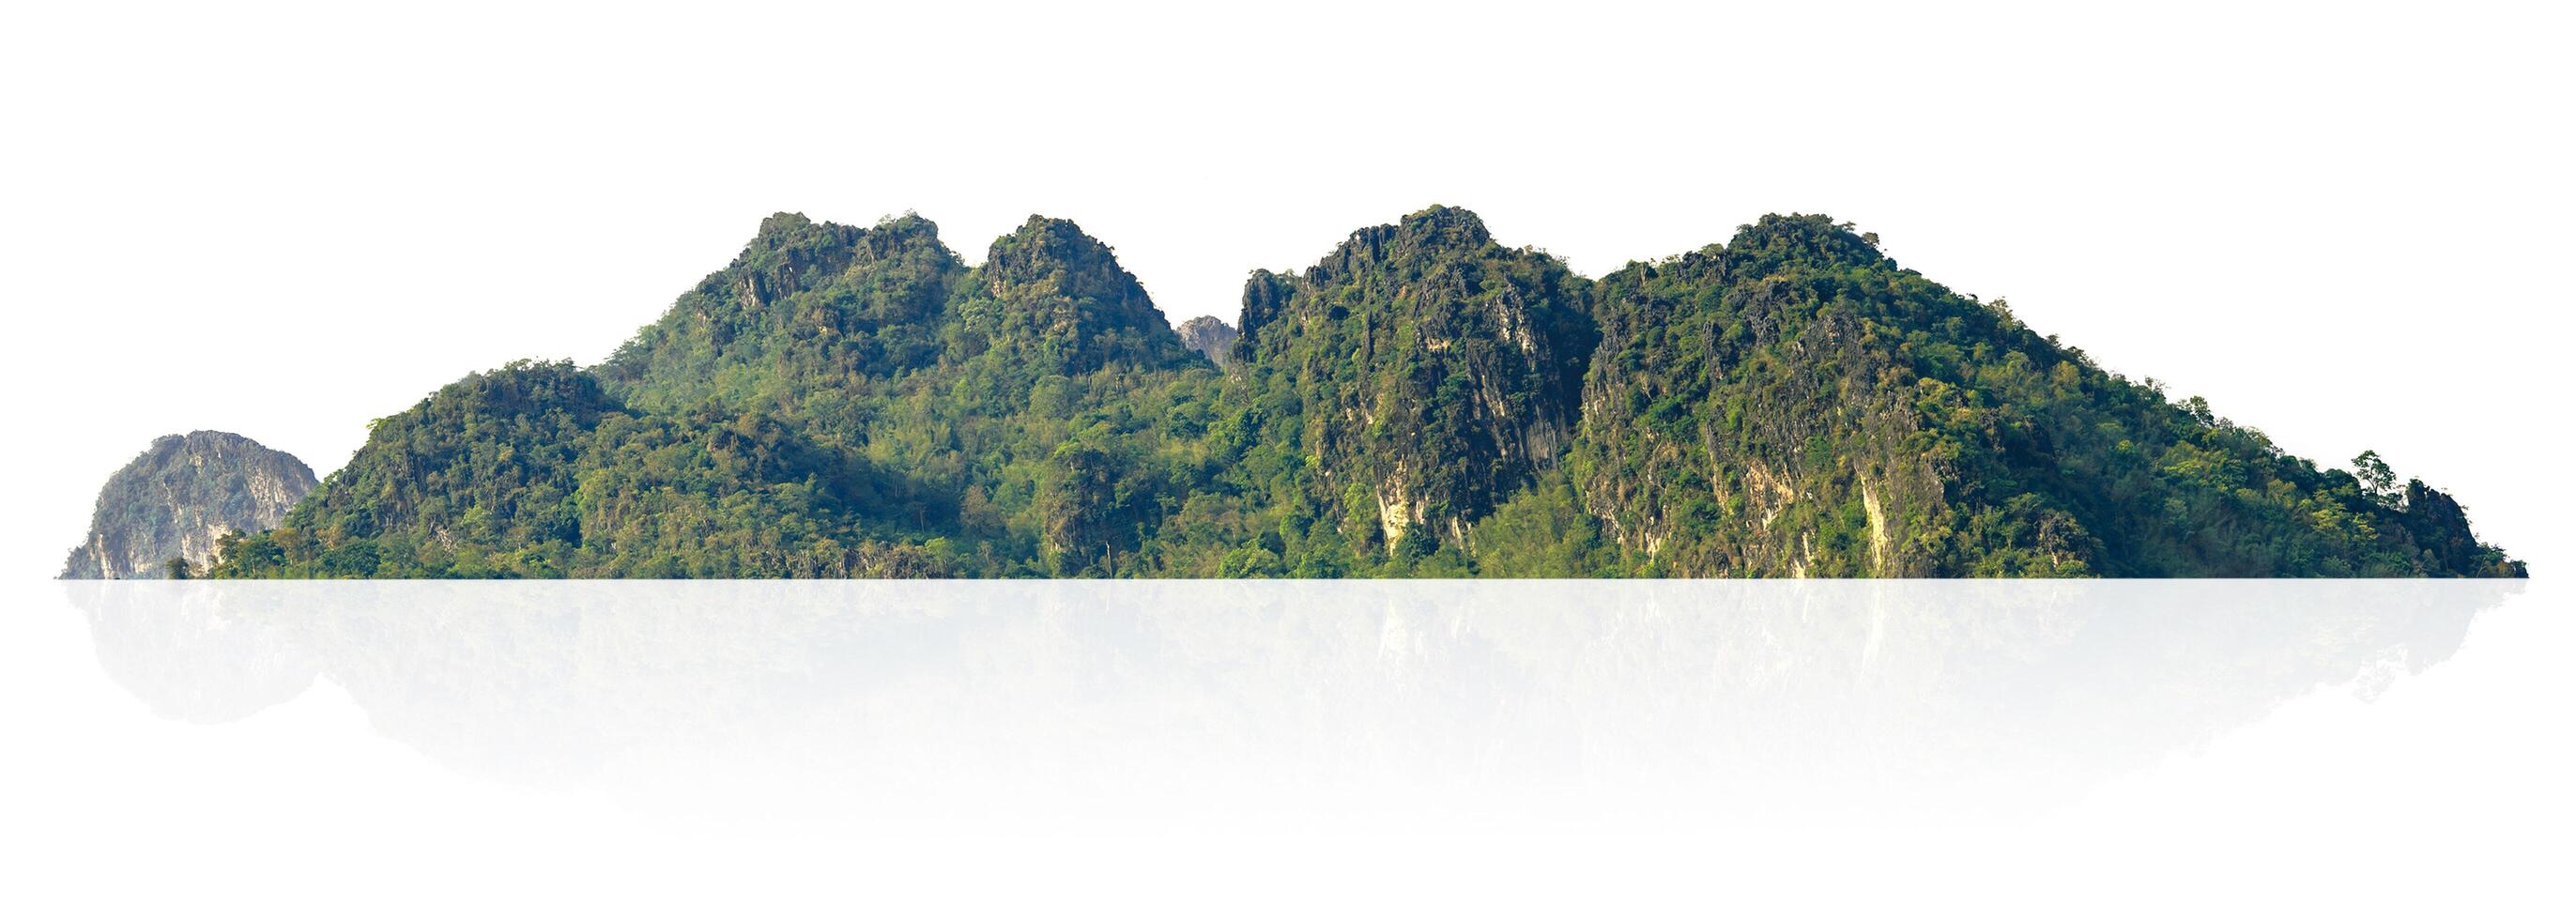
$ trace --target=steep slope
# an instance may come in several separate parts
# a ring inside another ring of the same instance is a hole
[[[2258,432],[2213,417],[2198,399],[2171,404],[2157,390],[2101,371],[2080,352],[2028,331],[2001,303],[1979,304],[1898,267],[1858,233],[1816,216],[1767,217],[1727,244],[1656,264],[1632,264],[1601,282],[1603,339],[1586,386],[1584,427],[1572,460],[1587,506],[1611,539],[1661,573],[1848,576],[2023,575],[2215,576],[2505,574],[2515,566],[2477,543],[2447,497],[2414,483],[2404,496],[2284,455]]]
[[[951,293],[963,283],[966,267],[938,238],[934,223],[910,214],[867,228],[814,222],[799,214],[781,213],[763,221],[757,234],[733,263],[681,296],[660,320],[641,329],[598,370],[609,391],[643,409],[677,409],[712,403],[738,410],[758,406],[795,405],[931,366],[940,358]]]
[[[957,304],[969,338],[966,348],[970,355],[988,347],[1042,372],[1075,375],[1123,366],[1138,369],[1179,369],[1199,360],[1168,323],[1135,278],[1120,266],[1108,246],[1083,233],[1074,222],[1033,215],[1022,227],[992,244],[986,262],[974,271],[968,294]]]
[[[1920,537],[1931,520],[1945,520],[1955,467],[1924,438],[1887,309],[1858,305],[1921,297],[1888,284],[1913,278],[1865,276],[1846,288],[1839,271],[1889,269],[1863,241],[1815,218],[1771,218],[1741,231],[1732,242],[1656,264],[1632,264],[1600,282],[1601,341],[1585,385],[1583,428],[1570,460],[1586,509],[1601,521],[1605,536],[1661,573],[1698,574],[1924,576],[1934,572]],[[1901,324],[1950,328],[1961,337],[1986,338],[1996,333],[1993,314],[1979,305],[1945,301]],[[2060,528],[2040,523],[2026,532],[2045,561]]]
[[[1399,224],[1363,229],[1302,275],[1257,272],[1246,287],[1242,355],[1265,385],[1297,398],[1301,444],[1318,460],[1327,497],[1345,513],[1361,509],[1374,516],[1380,537],[1392,547],[1411,535],[1462,543],[1466,526],[1553,465],[1575,423],[1577,389],[1594,335],[1588,305],[1589,285],[1545,253],[1496,244],[1478,217],[1460,209],[1436,207],[1407,216]]]
[[[160,578],[205,570],[216,556],[218,540],[231,531],[261,531],[273,526],[315,486],[315,475],[301,460],[236,434],[212,430],[157,438],[146,451],[111,476],[99,494],[87,540],[70,554],[61,577],[69,579]],[[186,570],[173,572],[172,560],[184,560]]]

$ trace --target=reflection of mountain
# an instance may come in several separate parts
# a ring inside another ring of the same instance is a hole
[[[1988,812],[2048,804],[2236,726],[2321,685],[2358,681],[2365,692],[2452,655],[2474,614],[2514,589],[2510,583],[2359,582],[1829,583],[807,583],[220,583],[72,585],[109,673],[167,717],[221,721],[293,697],[317,672],[364,705],[377,730],[467,772],[545,786],[603,787],[641,804],[688,809],[691,796],[821,815],[954,817],[1035,808],[1121,814],[1191,802],[1271,802],[1279,810],[1400,805],[1476,813],[1496,798],[1558,802],[1565,811],[1689,816],[1900,808]]]
[[[115,681],[132,691],[162,717],[198,723],[219,723],[240,719],[303,694],[321,670],[320,664],[278,624],[259,617],[247,617],[223,603],[233,592],[207,589],[184,582],[138,582],[102,591],[98,585],[76,584],[69,588],[73,599],[87,614],[102,666]]]

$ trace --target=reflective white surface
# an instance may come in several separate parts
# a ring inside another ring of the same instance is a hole
[[[2544,587],[2491,582],[1309,583],[752,583],[27,584],[8,623],[10,864],[27,873],[8,899],[107,911],[240,904],[286,914],[551,910],[691,913],[792,907],[1047,909],[1084,905],[1204,915],[1712,908],[1789,910],[1958,908],[2038,914],[2253,910],[2398,914],[2549,905],[2569,855],[2567,628]]]

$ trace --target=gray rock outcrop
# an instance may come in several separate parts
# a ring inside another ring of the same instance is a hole
[[[61,577],[68,579],[168,578],[171,559],[183,559],[200,572],[213,562],[218,538],[235,529],[251,532],[273,528],[317,483],[306,463],[240,435],[212,430],[157,438],[148,450],[111,476],[99,494],[88,538],[70,554]]]
[[[1176,330],[1186,345],[1207,357],[1221,368],[1229,366],[1233,360],[1233,351],[1239,339],[1239,332],[1232,326],[1213,316],[1201,316],[1182,322]]]

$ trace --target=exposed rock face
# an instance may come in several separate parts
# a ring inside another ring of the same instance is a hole
[[[970,296],[957,306],[969,332],[1019,360],[1054,373],[1081,374],[1116,366],[1150,369],[1177,369],[1197,361],[1136,279],[1118,263],[1111,249],[1070,221],[1034,215],[1019,229],[993,242],[986,263],[974,272]]]
[[[1345,515],[1360,512],[1378,522],[1379,538],[1393,546],[1422,526],[1450,541],[1464,541],[1464,527],[1555,464],[1574,426],[1583,370],[1597,336],[1589,310],[1589,285],[1542,251],[1502,247],[1472,212],[1435,206],[1392,225],[1361,230],[1300,276],[1255,272],[1244,295],[1242,354],[1294,387],[1306,409],[1304,436]]]
[[[1634,263],[1600,282],[1601,339],[1586,387],[1576,449],[1581,491],[1608,539],[1653,557],[1678,575],[1926,577],[1933,563],[1917,540],[1920,524],[1945,514],[1952,468],[1920,450],[1918,412],[1904,397],[1911,391],[1882,384],[1900,374],[1894,344],[1852,304],[1827,308],[1777,274],[1776,261],[1758,257],[1771,238],[1812,228],[1762,228],[1741,234],[1734,249],[1716,246],[1656,265]],[[1820,559],[1819,540],[1847,530],[1849,547],[1827,540]],[[1874,265],[1876,253],[1850,253],[1851,261]]]
[[[156,439],[149,449],[110,478],[99,495],[88,539],[71,553],[61,578],[166,578],[169,560],[182,558],[200,571],[213,561],[218,538],[233,530],[255,532],[276,526],[290,508],[317,485],[310,467],[296,458],[233,433],[198,431]]]
[[[1177,331],[1184,343],[1192,349],[1206,356],[1220,367],[1229,367],[1233,360],[1233,352],[1241,335],[1234,327],[1213,316],[1201,316],[1186,321],[1179,326]]]

